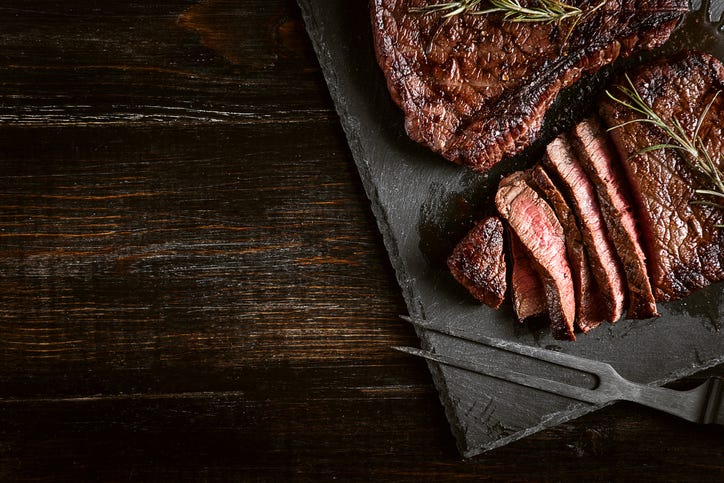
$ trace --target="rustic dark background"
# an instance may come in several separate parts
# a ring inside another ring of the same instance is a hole
[[[352,479],[436,480],[458,478],[541,480],[724,479],[724,433],[721,427],[700,427],[630,404],[620,404],[461,463],[425,364],[388,349],[393,345],[416,345],[415,332],[396,317],[406,310],[295,3],[291,0],[110,2],[33,0],[0,3],[0,480],[19,480]],[[676,384],[684,388],[700,381],[704,374]],[[723,367],[707,373],[724,375]]]

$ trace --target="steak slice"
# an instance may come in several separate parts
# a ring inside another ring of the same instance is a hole
[[[619,56],[658,46],[665,41],[688,8],[687,0],[610,0],[578,23],[568,37],[573,20],[566,20],[562,24],[541,22],[525,23],[503,21],[502,14],[473,15],[461,14],[445,19],[441,13],[426,14],[413,11],[415,7],[430,5],[438,0],[371,0],[370,5],[375,51],[392,98],[404,111],[406,131],[412,139],[425,145],[452,161],[484,172],[503,158],[520,152],[538,137],[544,115],[560,90],[574,83],[585,73],[594,72]],[[588,10],[599,4],[599,0],[571,0],[572,5]]]
[[[556,339],[574,340],[575,298],[571,274],[566,254],[563,229],[550,206],[526,183],[528,172],[516,172],[501,181],[495,199],[497,209],[524,246],[544,287],[548,312],[551,322],[551,332]]]
[[[506,264],[504,254],[504,229],[501,220],[497,217],[489,217],[478,222],[464,238],[457,245],[448,259],[448,267],[457,281],[468,289],[473,296],[480,301],[494,308],[498,308],[504,300],[507,287],[506,276]]]
[[[537,166],[532,169],[531,178],[534,187],[550,205],[561,224],[565,235],[566,251],[571,269],[576,299],[576,324],[583,332],[587,332],[601,323],[605,318],[600,308],[600,301],[597,296],[597,290],[589,266],[589,262],[584,248],[582,235],[575,216],[561,193],[541,166]]]
[[[607,233],[593,186],[573,153],[572,148],[566,136],[562,134],[547,146],[544,162],[549,171],[554,173],[568,199],[569,204],[573,209],[580,224],[584,245],[590,261],[592,273],[598,287],[602,302],[606,309],[605,319],[613,323],[621,317],[625,299],[622,270]]]
[[[693,202],[707,199],[695,194],[694,189],[710,187],[707,183],[687,162],[678,151],[667,149],[638,154],[641,149],[670,141],[657,127],[643,123],[631,123],[611,131],[612,138],[625,167],[640,217],[642,232],[649,257],[648,267],[656,301],[667,301],[684,297],[692,291],[724,279],[724,232],[715,225],[724,223],[722,210]],[[635,88],[649,106],[666,119],[677,118],[690,136],[700,114],[718,90],[724,90],[724,66],[709,54],[688,53],[676,59],[656,63],[640,69],[631,76]],[[699,131],[707,152],[721,165],[724,158],[724,95],[718,95]],[[610,100],[604,100],[599,109],[606,124],[611,127],[637,119],[638,115],[627,108]]]
[[[533,318],[542,316],[547,313],[545,291],[544,286],[534,268],[525,248],[515,234],[509,233],[509,243],[512,262],[511,290],[513,306],[516,316],[521,323]]]
[[[602,214],[609,234],[618,255],[623,265],[629,294],[628,317],[634,319],[650,318],[658,315],[646,265],[646,258],[640,244],[640,238],[634,217],[633,208],[627,197],[628,188],[618,161],[618,157],[606,133],[596,119],[588,119],[574,127],[572,141],[580,163],[595,187]]]

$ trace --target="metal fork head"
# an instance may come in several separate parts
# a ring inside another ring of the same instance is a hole
[[[454,329],[442,329],[437,327],[432,323],[426,320],[416,319],[401,315],[402,319],[418,327],[452,337],[522,355],[530,358],[542,360],[553,364],[589,373],[600,377],[620,377],[613,367],[606,363],[583,358],[564,353],[526,345],[511,341],[480,335],[473,336]]]
[[[410,347],[395,347],[395,349],[439,363],[486,375],[536,389],[595,404],[601,404],[617,400],[625,400],[642,404],[677,416],[693,422],[724,424],[724,382],[717,378],[711,378],[698,387],[688,391],[679,391],[636,383],[624,379],[608,364],[561,353],[484,336],[472,336],[451,330],[439,329],[429,322],[402,317],[419,327],[450,337],[496,348],[592,374],[598,377],[598,386],[591,388],[581,387],[528,374],[520,373],[492,363],[470,357],[455,358]]]

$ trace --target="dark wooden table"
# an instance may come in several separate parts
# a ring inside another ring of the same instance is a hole
[[[437,480],[457,478],[541,480],[724,479],[723,428],[695,426],[630,404],[619,404],[469,461],[461,462],[425,365],[388,348],[417,343],[413,330],[396,317],[406,309],[295,3],[291,0],[110,2],[33,0],[0,3],[0,443],[0,480],[231,480],[352,479]],[[679,383],[680,388],[697,383],[703,375]]]

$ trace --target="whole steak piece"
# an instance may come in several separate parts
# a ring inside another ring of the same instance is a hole
[[[418,7],[440,2],[436,0],[370,0],[375,51],[392,97],[404,112],[407,133],[412,139],[429,147],[451,161],[484,172],[504,158],[520,152],[538,137],[544,115],[560,90],[574,83],[584,73],[593,72],[620,56],[657,46],[665,41],[688,8],[687,0],[608,0],[578,23],[568,36],[573,20],[560,23],[517,23],[504,21],[500,13],[481,15],[460,14],[446,19],[439,13],[427,14],[414,11]],[[570,4],[588,12],[599,4],[600,0],[570,0]],[[537,5],[532,1],[524,1],[523,5]],[[482,2],[479,8],[488,8],[487,3]]]
[[[638,114],[614,101],[606,100],[601,105],[600,112],[609,128],[628,123],[609,132],[624,164],[638,210],[642,230],[648,255],[649,272],[656,301],[666,301],[681,298],[693,291],[724,279],[724,229],[716,227],[724,223],[722,210],[698,202],[708,200],[695,193],[695,189],[709,189],[707,181],[676,150],[662,149],[638,154],[643,148],[669,142],[669,138],[659,128],[640,122],[627,123],[638,118]],[[678,59],[654,64],[641,69],[630,77],[635,87],[646,103],[665,119],[678,119],[687,133],[691,136],[701,113],[718,91],[724,90],[724,66],[714,58],[704,53],[688,53]],[[724,157],[724,92],[715,100],[702,124],[699,134],[707,151],[718,163],[721,171]],[[615,87],[610,92],[617,94]]]

